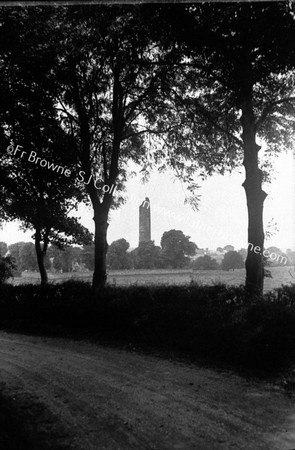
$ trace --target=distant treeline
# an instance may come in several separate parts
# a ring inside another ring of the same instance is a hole
[[[153,241],[143,242],[136,248],[131,250],[128,242],[123,238],[112,242],[108,247],[107,260],[107,267],[111,270],[146,269],[169,269],[188,268],[196,270],[232,270],[244,267],[247,252],[246,248],[235,251],[233,246],[218,247],[214,253],[200,248],[179,230],[171,230],[164,233],[161,242],[161,246],[156,246]],[[45,261],[46,269],[51,272],[73,272],[94,271],[94,244],[83,246],[68,246],[63,249],[53,246],[49,247]],[[28,242],[19,242],[9,245],[0,241],[0,256],[10,255],[15,265],[14,276],[19,275],[24,271],[38,271],[38,267],[34,243]],[[286,254],[276,247],[270,247],[268,252],[287,257],[286,265],[295,265],[295,252],[288,249]],[[268,257],[265,261],[266,266],[283,265],[279,260],[271,261]]]

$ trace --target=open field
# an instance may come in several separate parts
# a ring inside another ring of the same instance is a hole
[[[167,270],[138,270],[108,271],[108,283],[114,285],[125,286],[134,284],[143,285],[163,284],[168,285],[178,285],[190,283],[192,281],[202,284],[212,285],[216,283],[223,283],[237,286],[244,283],[245,279],[245,269],[239,269],[232,271],[226,271],[218,270],[214,271],[208,270],[206,271],[178,270],[165,269]],[[293,267],[287,266],[276,267],[270,268],[272,278],[266,278],[264,288],[265,292],[279,287],[283,284],[291,284],[295,282],[295,275]],[[83,273],[73,272],[71,273],[53,274],[49,273],[49,279],[51,283],[61,282],[72,279],[91,281],[92,277],[92,272]],[[32,272],[22,273],[22,277],[15,278],[12,282],[15,285],[31,283],[38,283],[40,279],[39,274]]]

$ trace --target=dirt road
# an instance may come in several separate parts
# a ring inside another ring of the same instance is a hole
[[[270,449],[289,450],[295,448],[295,402],[274,386],[258,382],[248,381],[229,372],[220,372],[156,358],[64,339],[52,339],[0,333],[0,387],[5,396],[12,399],[15,417],[24,424],[25,433],[31,441],[31,448],[42,449],[116,450],[134,449],[138,450],[151,449],[159,450],[166,449],[204,450],[225,449]]]

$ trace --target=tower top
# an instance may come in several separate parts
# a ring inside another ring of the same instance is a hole
[[[150,201],[148,197],[145,197],[145,200],[140,204],[140,208],[144,208],[149,209],[150,207]]]
[[[139,207],[139,244],[142,242],[147,242],[151,240],[151,218],[150,205],[150,201],[148,197],[146,196],[144,201],[143,201]]]

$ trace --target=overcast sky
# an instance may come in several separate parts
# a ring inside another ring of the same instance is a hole
[[[189,205],[184,205],[185,193],[181,183],[173,180],[173,172],[161,173],[153,172],[148,183],[142,185],[139,175],[127,181],[127,191],[129,199],[123,207],[111,213],[108,237],[108,242],[124,237],[129,243],[131,247],[137,247],[138,241],[139,204],[147,195],[151,200],[151,237],[159,245],[162,234],[171,229],[180,229],[187,235],[201,248],[208,248],[214,250],[219,246],[223,247],[228,244],[232,244],[236,250],[247,246],[247,213],[245,192],[241,185],[245,179],[243,167],[234,173],[221,176],[214,176],[203,182],[197,180],[200,185],[201,200],[198,212],[194,212]],[[282,249],[291,248],[295,250],[295,161],[291,155],[281,155],[274,164],[275,173],[271,184],[267,184],[263,187],[268,194],[264,204],[264,221],[266,230],[269,222],[273,219],[277,223],[278,232],[266,243],[266,247],[274,245]],[[30,241],[32,232],[20,232],[17,223],[9,223],[0,232],[0,240],[9,244],[19,241]],[[83,205],[79,211],[83,224],[93,231],[93,213]]]

